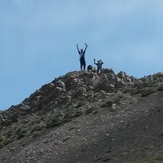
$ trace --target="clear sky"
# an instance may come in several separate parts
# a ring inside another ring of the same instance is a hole
[[[31,94],[45,84],[50,83],[53,79],[63,75],[70,71],[74,71],[79,70],[79,56],[75,45],[79,43],[79,48],[85,48],[85,43],[89,44],[86,53],[86,60],[87,64],[93,64],[93,59],[101,59],[104,63],[103,68],[112,68],[115,72],[124,71],[128,74],[139,78],[145,76],[159,72],[163,70],[163,12],[163,0],[79,0],[60,0],[0,0],[0,73],[1,77],[0,84],[0,110],[7,109],[12,105],[15,105],[20,103]]]

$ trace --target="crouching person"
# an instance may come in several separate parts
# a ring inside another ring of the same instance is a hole
[[[88,65],[87,70],[88,71],[92,71],[93,68],[92,65]]]

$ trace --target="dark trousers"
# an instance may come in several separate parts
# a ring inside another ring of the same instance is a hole
[[[85,59],[81,58],[80,61],[80,68],[82,71],[82,67],[85,71],[86,64]]]

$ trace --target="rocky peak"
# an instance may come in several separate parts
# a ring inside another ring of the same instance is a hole
[[[118,108],[117,104],[122,97],[124,93],[136,94],[140,94],[143,96],[145,96],[155,92],[163,89],[162,78],[163,80],[163,73],[159,73],[138,79],[134,78],[133,76],[129,76],[124,72],[120,72],[116,74],[112,69],[102,69],[100,74],[90,71],[78,71],[70,72],[53,80],[53,81],[49,83],[44,85],[33,93],[27,98],[23,100],[19,105],[12,106],[7,110],[0,112],[0,127],[1,131],[0,140],[0,146],[2,147],[7,144],[17,139],[27,136],[35,135],[37,132],[46,128],[53,127],[71,120],[71,118],[86,114],[90,112],[95,111],[96,107],[112,107],[111,110],[117,110]],[[5,137],[9,138],[6,144],[3,139]]]

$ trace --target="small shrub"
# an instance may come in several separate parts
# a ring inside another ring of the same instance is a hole
[[[17,128],[16,133],[18,134],[23,133],[27,133],[28,131],[28,129],[24,127],[23,129],[23,126],[21,126]]]
[[[150,157],[143,162],[144,163],[162,163],[163,161],[163,154],[157,154],[155,155]]]
[[[40,136],[40,132],[38,131],[34,131],[32,134],[32,136],[33,138],[39,136]]]
[[[101,105],[102,109],[104,107],[111,107],[114,102],[113,100],[109,99],[109,100],[105,102],[105,103]]]
[[[118,93],[113,97],[113,102],[117,104],[118,104],[123,97],[123,95]]]
[[[0,142],[4,141],[3,140],[3,136],[0,136]]]
[[[17,138],[18,140],[21,139],[27,135],[21,133],[17,135]]]
[[[74,113],[73,112],[72,117],[77,117],[81,115],[82,115],[82,111],[78,111]]]
[[[52,117],[46,120],[46,128],[50,128],[55,127],[61,124],[63,123],[61,122],[64,122],[59,119],[55,117]]]
[[[132,88],[127,91],[132,95],[135,94],[137,94],[137,88]]]
[[[2,143],[4,146],[12,142],[14,140],[6,137],[5,138],[4,136]]]
[[[116,94],[112,97],[106,101],[106,102],[101,105],[102,109],[104,107],[111,107],[112,105],[112,104],[116,103],[114,104],[119,104],[121,99],[123,98],[123,95],[118,93]]]
[[[145,89],[140,92],[142,97],[144,97],[156,92],[156,89],[152,88],[149,88]]]
[[[144,82],[142,85],[142,87],[154,87],[154,83],[152,82]]]
[[[76,108],[78,108],[84,105],[85,105],[84,101],[79,101],[75,107]]]
[[[91,107],[86,109],[85,114],[89,114],[93,112],[95,110],[93,109],[95,108]]]
[[[63,117],[63,121],[66,122],[72,121],[71,120],[72,118],[72,114],[70,113],[66,113]]]
[[[161,84],[157,89],[158,91],[162,91],[163,89],[163,84]]]
[[[32,126],[32,128],[30,132],[33,133],[31,132],[37,131],[41,131],[43,128],[44,127],[39,124],[35,124],[37,125]]]

